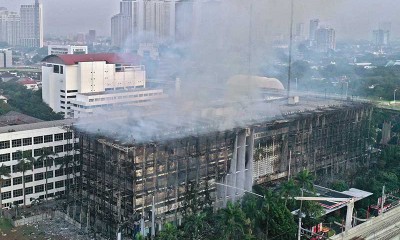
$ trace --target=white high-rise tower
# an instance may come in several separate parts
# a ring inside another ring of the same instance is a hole
[[[39,0],[35,0],[35,5],[21,5],[20,14],[21,18],[20,29],[20,45],[26,47],[43,47],[43,28],[42,5]]]

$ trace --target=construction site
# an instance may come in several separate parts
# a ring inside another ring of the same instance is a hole
[[[106,134],[99,128],[96,133],[81,126],[75,126],[76,133],[79,137],[82,172],[68,192],[67,213],[80,223],[81,229],[109,238],[115,237],[118,232],[131,237],[137,233],[154,235],[167,222],[174,222],[180,224],[187,194],[195,188],[198,200],[211,202],[214,209],[224,207],[228,201],[238,200],[246,191],[252,191],[252,186],[286,179],[304,169],[329,178],[357,166],[369,164],[369,127],[373,106],[368,103],[337,99],[329,99],[316,96],[306,96],[294,102],[284,97],[262,102],[266,106],[246,123],[227,129],[211,126],[209,122],[199,126],[198,130],[182,127],[178,129],[173,126],[161,128],[162,136],[137,141],[127,129],[121,129],[113,134]],[[135,121],[128,116],[117,120],[129,124]],[[280,114],[270,115],[271,101]]]

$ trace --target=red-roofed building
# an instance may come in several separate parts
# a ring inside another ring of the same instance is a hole
[[[44,101],[56,112],[63,112],[66,117],[72,117],[71,101],[76,99],[77,94],[84,94],[99,93],[114,90],[123,90],[140,88],[144,88],[146,76],[144,67],[141,63],[141,57],[136,55],[128,54],[104,53],[95,53],[97,54],[59,55],[49,55],[42,60],[43,64],[42,69],[42,96]]]
[[[30,78],[22,78],[18,80],[17,83],[26,87],[27,89],[35,91],[39,90],[38,82]]]

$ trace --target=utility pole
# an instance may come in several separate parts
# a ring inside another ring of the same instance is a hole
[[[294,0],[291,0],[291,4],[290,21],[290,32],[289,37],[290,35],[289,44],[289,50],[288,69],[288,79],[287,94],[288,99],[290,97],[290,93],[291,75],[292,55],[293,34],[293,26],[294,8]]]
[[[385,195],[385,186],[383,186],[382,189],[381,205],[381,211],[380,215],[383,215],[384,212],[383,207],[384,209]]]

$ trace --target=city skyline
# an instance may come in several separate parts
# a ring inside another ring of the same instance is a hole
[[[324,19],[322,23],[333,27],[337,30],[339,39],[371,39],[371,30],[377,28],[379,22],[393,22],[393,39],[398,38],[399,26],[396,16],[399,9],[394,0],[384,0],[377,3],[373,1],[357,0],[346,1],[342,0],[333,2],[326,0],[311,0],[306,3],[295,2],[295,22],[307,22],[311,19],[316,18]],[[109,20],[111,17],[119,12],[119,0],[108,1],[104,0],[86,0],[83,6],[79,0],[73,0],[65,2],[61,1],[56,1],[42,0],[44,8],[44,23],[45,35],[67,35],[80,32],[86,32],[90,29],[96,29],[100,35],[110,36],[111,32],[111,24]],[[270,21],[270,27],[274,34],[286,34],[288,29],[288,9],[289,1],[285,2],[274,0],[270,0],[267,2],[263,2],[261,8],[257,7],[256,10],[267,14],[266,21]],[[5,7],[12,11],[18,11],[21,4],[32,4],[34,0],[16,0],[12,2],[5,0],[0,0],[0,6]],[[353,11],[362,4],[363,8],[355,16]],[[98,6],[95,11],[93,11],[93,6]],[[281,20],[276,19],[281,16]]]

